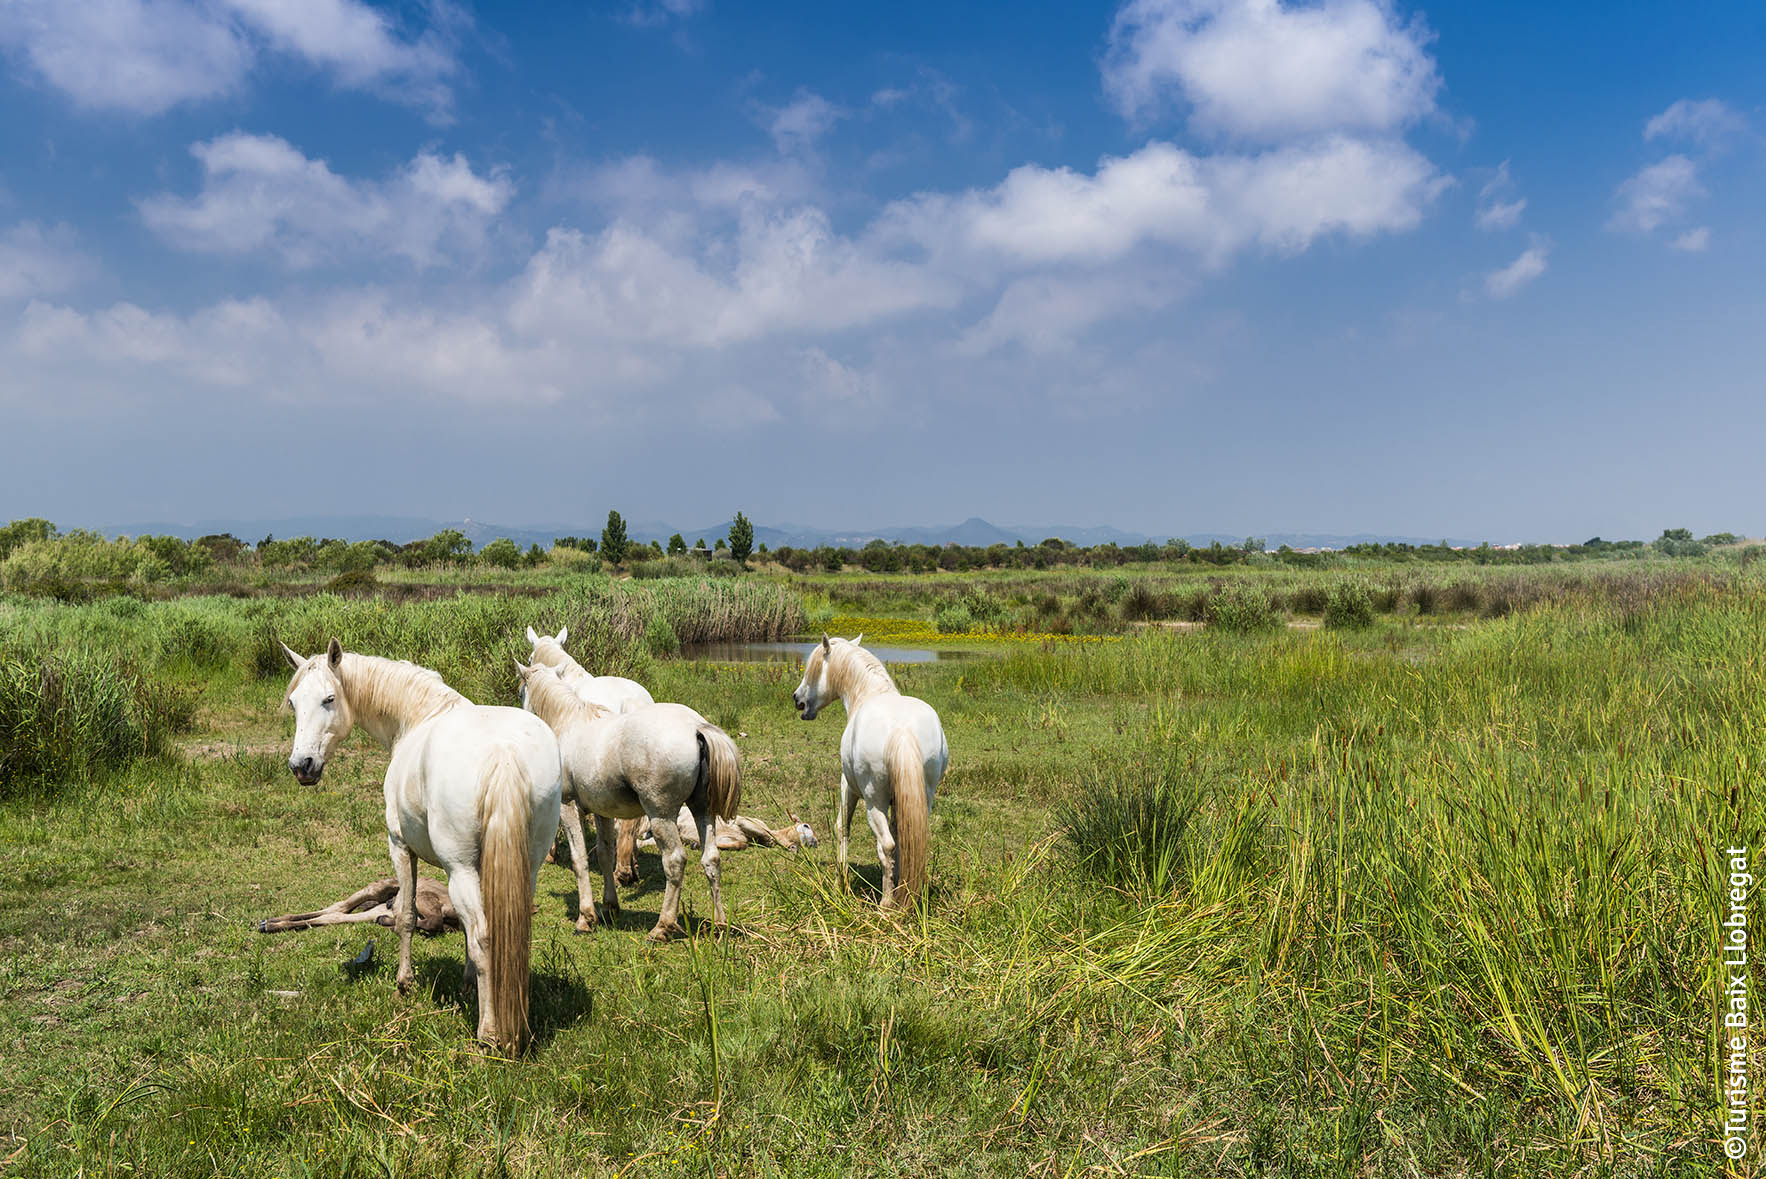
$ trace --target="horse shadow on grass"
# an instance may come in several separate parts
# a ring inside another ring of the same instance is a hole
[[[593,1017],[594,993],[569,959],[535,961],[530,974],[529,1023],[532,1046],[541,1048],[560,1033]],[[418,966],[416,991],[428,994],[437,1005],[455,1009],[468,1036],[474,1034],[478,1017],[477,995],[466,987],[463,959],[430,959]]]

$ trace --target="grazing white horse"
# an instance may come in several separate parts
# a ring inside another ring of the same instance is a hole
[[[882,908],[909,904],[925,885],[929,814],[938,785],[949,763],[948,748],[936,711],[922,700],[902,695],[880,660],[860,646],[862,635],[850,640],[825,636],[811,652],[793,700],[803,720],[811,720],[835,697],[842,701],[849,717],[841,741],[841,788],[836,818],[837,856],[843,879],[848,862],[849,827],[857,801],[863,797],[882,869]],[[892,833],[889,812],[894,805],[894,829]]]
[[[530,625],[525,633],[532,647],[529,664],[554,668],[567,685],[583,700],[614,713],[623,713],[655,702],[649,691],[635,681],[620,676],[593,676],[562,647],[569,633],[565,626],[554,636],[540,635]],[[616,880],[630,885],[639,879],[637,864],[637,843],[640,836],[640,819],[624,819],[617,822]],[[585,837],[581,820],[573,807],[563,809],[564,826],[574,863],[580,865],[586,862]]]
[[[412,987],[411,938],[416,924],[417,858],[440,866],[448,874],[448,891],[466,933],[468,986],[479,988],[478,1038],[493,1047],[518,1053],[528,1035],[531,906],[538,870],[558,828],[562,777],[557,739],[545,724],[519,709],[475,705],[443,682],[437,673],[410,663],[345,652],[333,637],[326,652],[305,659],[283,644],[282,650],[295,670],[286,695],[297,721],[289,767],[302,785],[317,784],[335,747],[359,724],[392,753],[385,779],[386,825],[399,896],[395,925],[400,941],[397,981],[401,994]]]
[[[613,873],[612,820],[647,818],[660,846],[667,885],[657,923],[647,936],[659,942],[680,931],[678,909],[686,855],[676,819],[684,804],[704,840],[701,862],[709,883],[717,928],[727,925],[721,893],[715,818],[735,816],[740,800],[740,774],[737,748],[725,732],[682,704],[656,703],[617,715],[577,697],[552,668],[518,665],[522,679],[522,703],[557,734],[564,769],[565,793],[580,811],[594,816],[598,839],[598,856],[604,879],[603,905],[616,915],[619,908]],[[575,842],[571,850],[579,889],[578,932],[592,931],[597,921],[586,857]]]

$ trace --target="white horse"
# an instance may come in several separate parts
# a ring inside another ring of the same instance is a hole
[[[637,682],[625,677],[593,675],[563,649],[569,628],[562,628],[556,636],[539,635],[530,625],[525,634],[533,649],[528,663],[556,668],[564,681],[584,700],[614,713],[622,713],[655,702],[650,692]]]
[[[531,909],[538,869],[558,829],[562,774],[557,740],[545,723],[515,708],[477,706],[446,685],[436,672],[405,662],[345,652],[334,637],[325,653],[308,658],[281,647],[295,671],[286,695],[297,721],[289,767],[301,785],[317,784],[335,747],[359,724],[392,753],[385,779],[386,825],[399,896],[395,927],[400,941],[397,984],[407,994],[416,978],[411,964],[411,936],[416,923],[418,857],[447,871],[448,890],[467,937],[467,986],[480,987],[477,1038],[494,1047],[517,1053],[527,1038]]]
[[[803,719],[810,720],[836,696],[843,702],[849,718],[841,740],[841,789],[836,817],[837,857],[843,878],[848,864],[849,827],[857,801],[863,797],[882,869],[882,908],[909,904],[925,885],[929,815],[938,785],[949,763],[948,748],[936,711],[922,700],[902,695],[880,660],[860,646],[862,634],[851,641],[825,636],[811,652],[793,700]],[[894,829],[892,833],[889,812],[894,805]]]
[[[563,648],[569,630],[565,626],[554,636],[540,635],[529,625],[526,635],[532,647],[529,664],[554,668],[567,685],[583,700],[613,713],[624,713],[655,702],[650,692],[637,682],[625,677],[592,675]],[[620,883],[633,884],[639,879],[637,864],[637,844],[640,837],[640,819],[625,819],[617,822],[617,850],[615,876]],[[573,807],[563,809],[564,829],[574,862],[580,865],[586,861],[585,838],[581,820]]]
[[[658,942],[679,931],[678,910],[686,854],[676,820],[684,804],[703,842],[701,861],[709,883],[716,925],[721,930],[727,923],[721,892],[715,819],[735,816],[740,800],[740,775],[737,748],[725,732],[688,707],[670,703],[651,704],[617,716],[577,696],[553,668],[518,665],[522,678],[522,703],[557,734],[564,770],[565,790],[579,811],[595,816],[599,859],[604,879],[603,905],[616,914],[619,908],[613,873],[612,820],[647,818],[662,850],[666,887],[660,914],[648,937]],[[579,839],[571,848],[579,891],[578,931],[589,932],[597,921],[585,853]]]

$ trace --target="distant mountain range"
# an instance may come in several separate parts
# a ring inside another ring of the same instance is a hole
[[[559,536],[600,536],[601,524],[507,526],[471,520],[449,522],[402,516],[312,516],[272,520],[214,519],[185,523],[157,522],[111,525],[98,530],[108,535],[171,535],[189,539],[211,533],[228,533],[254,544],[267,535],[283,538],[306,535],[354,540],[384,539],[403,544],[452,527],[464,533],[476,547],[505,536],[523,547],[536,543],[546,548]],[[829,529],[789,523],[754,525],[756,545],[807,547],[825,545],[858,548],[875,539],[912,544],[983,546],[1022,542],[1030,546],[1052,536],[1082,547],[1114,542],[1122,546],[1169,539],[1174,534],[1130,532],[1108,526],[1040,525],[998,526],[976,516],[949,526],[908,526],[875,530]],[[1296,548],[1341,548],[1360,543],[1432,544],[1444,538],[1362,534],[1271,533],[1261,534],[1270,549],[1286,544]],[[729,521],[698,528],[681,528],[665,523],[628,521],[628,533],[634,540],[664,542],[677,531],[692,545],[702,538],[708,545],[727,535]],[[1214,532],[1176,534],[1193,545],[1242,544],[1245,535]],[[1450,545],[1474,545],[1481,542],[1446,537]]]

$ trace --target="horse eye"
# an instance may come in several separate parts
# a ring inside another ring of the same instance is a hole
[[[333,706],[336,697],[332,695],[326,697],[322,702],[323,706],[328,707]]]

